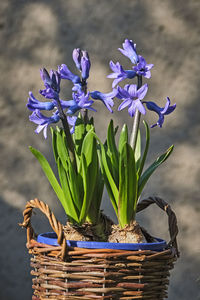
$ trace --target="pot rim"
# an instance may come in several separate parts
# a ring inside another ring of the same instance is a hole
[[[167,245],[166,241],[156,237],[154,237],[157,242],[149,243],[114,243],[106,242],[86,241],[76,241],[68,240],[66,241],[68,246],[73,247],[83,248],[94,249],[107,249],[128,250],[150,250],[161,251],[165,249],[166,249]],[[46,244],[54,246],[60,246],[57,242],[57,236],[55,232],[45,232],[47,233],[42,233],[38,235],[37,240],[37,242]]]

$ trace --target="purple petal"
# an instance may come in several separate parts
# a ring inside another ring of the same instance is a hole
[[[82,55],[81,62],[82,77],[85,81],[89,76],[90,66],[91,66],[90,61],[87,57],[83,56]]]
[[[175,110],[176,106],[176,104],[175,104],[171,106],[170,106],[166,112],[165,115],[167,115],[171,113]]]
[[[46,127],[47,129],[47,124],[43,124],[45,125],[38,125],[35,131],[36,134],[38,134]],[[47,134],[44,136],[46,140],[47,137]]]
[[[119,105],[118,110],[119,111],[123,110],[124,108],[132,104],[133,101],[131,99],[127,99],[125,100]]]
[[[29,92],[29,96],[27,105],[26,105],[29,110],[34,111],[35,109],[44,110],[52,110],[55,106],[53,102],[41,102],[35,98],[32,92]]]
[[[144,69],[146,66],[146,61],[140,54],[139,56],[139,61],[137,65],[138,69]]]
[[[138,99],[142,100],[145,96],[147,93],[148,89],[148,85],[146,84],[144,84],[138,91],[137,89],[137,94],[136,92]]]
[[[159,116],[159,120],[158,120],[157,124],[161,129],[164,122],[164,115],[160,114]]]
[[[149,110],[154,111],[159,114],[160,114],[161,109],[162,110],[155,102],[150,101],[146,101],[144,102]]]
[[[118,77],[120,78],[117,78],[113,81],[112,86],[112,88],[115,88],[116,85],[118,85],[118,83],[122,81],[124,78],[122,77]]]
[[[146,113],[145,107],[143,105],[139,99],[134,101],[135,103],[135,105],[140,112],[141,114],[145,115]]]
[[[133,84],[129,85],[128,84],[127,90],[131,98],[135,98],[137,95],[137,85]]]
[[[127,91],[119,86],[117,88],[119,98],[122,99],[130,98],[130,96],[128,92],[129,91]]]
[[[132,70],[125,70],[124,72],[126,73],[126,77],[130,79],[134,78],[136,76],[136,72]]]
[[[151,78],[151,72],[150,71],[146,71],[143,75],[144,77],[148,79]]]
[[[60,102],[63,109],[65,109],[76,104],[74,100],[65,100],[67,101],[63,100],[60,99]]]
[[[134,116],[136,108],[136,104],[135,101],[132,101],[132,103],[129,108],[128,111],[129,114],[132,118]]]
[[[111,69],[114,73],[117,72],[118,72],[118,68],[115,66],[117,65],[112,62],[114,61],[110,61],[109,65]]]
[[[62,66],[58,66],[58,71],[61,76],[62,79],[66,79],[72,81],[74,84],[82,82],[81,81],[79,77],[79,76],[76,75],[71,72],[65,64],[60,65]]]
[[[146,66],[147,70],[151,70],[154,66],[154,64],[147,64]]]
[[[167,99],[167,101],[165,105],[164,109],[161,110],[161,113],[164,114],[166,113],[170,105],[170,101],[169,97],[165,98]]]
[[[75,48],[77,49],[74,49],[72,53],[72,57],[76,65],[77,69],[81,71],[81,62],[80,64],[81,60],[81,52],[80,48]]]
[[[125,43],[124,41],[123,46],[124,49],[118,48],[118,49],[121,53],[129,58],[133,64],[136,64],[138,61],[138,56],[136,52],[136,44],[133,44],[132,40],[125,39]]]
[[[67,120],[70,126],[72,126],[70,130],[70,133],[73,134],[75,130],[76,120],[77,122],[77,116],[67,116]]]

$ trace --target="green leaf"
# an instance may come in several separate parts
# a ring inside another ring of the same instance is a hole
[[[82,172],[84,191],[84,196],[80,217],[80,221],[84,221],[86,217],[90,207],[91,201],[93,197],[94,190],[96,183],[97,176],[98,170],[98,161],[97,150],[96,139],[94,133],[94,128],[92,127],[91,129],[86,135],[84,139],[82,148],[81,157]]]
[[[107,156],[105,148],[106,148],[106,144],[104,145],[95,133],[93,133],[99,143],[101,151],[101,154],[99,155],[100,159],[99,158],[102,173],[104,178],[104,182],[112,204],[116,214],[117,216],[118,214],[117,206],[118,202],[118,189],[112,175],[111,171],[109,167],[108,161],[109,157]]]
[[[56,131],[53,127],[49,128],[51,129],[52,139],[52,144],[53,150],[55,161],[57,161],[58,155],[57,148],[57,144],[56,146],[57,140],[56,142],[57,138],[57,134]]]
[[[70,191],[69,181],[64,167],[63,166],[60,158],[58,158],[57,163],[59,176],[65,199],[67,215],[71,218],[77,222],[79,222],[79,220],[75,206],[74,200]]]
[[[79,158],[81,155],[81,151],[83,140],[86,134],[86,130],[84,122],[82,119],[81,114],[79,114],[79,116],[76,122],[75,129],[75,133],[74,131],[73,137],[75,142],[76,152]]]
[[[79,217],[79,221],[80,223],[84,222],[87,215],[87,212],[89,208],[88,206],[89,194],[89,180],[87,172],[87,164],[86,159],[84,154],[82,153],[81,157],[82,175],[84,191],[84,195],[82,207],[81,212]]]
[[[125,143],[121,151],[120,157],[119,170],[119,190],[118,213],[118,217],[121,227],[123,227],[127,224],[130,224],[130,221],[134,219],[137,201],[137,192],[138,180],[135,161],[134,154],[134,152],[131,146],[127,143]]]
[[[95,209],[98,213],[100,211],[100,207],[102,199],[103,191],[104,187],[104,183],[103,176],[100,170],[100,168],[98,171],[96,183],[94,188],[93,197],[96,199],[92,202],[94,203],[96,207],[94,207],[94,211]]]
[[[174,146],[172,145],[167,151],[155,160],[153,164],[150,165],[150,166],[143,174],[140,178],[139,181],[138,195],[140,195],[143,189],[149,178],[156,169],[169,157],[173,150]]]
[[[115,181],[115,182],[118,186],[119,178],[118,174],[119,164],[118,151],[115,142],[115,135],[113,123],[113,120],[111,120],[109,126],[108,125],[107,142],[107,154],[110,158],[110,166],[112,170],[113,177]]]
[[[146,142],[144,151],[140,165],[140,167],[138,172],[138,176],[140,177],[142,173],[146,159],[148,152],[150,140],[150,132],[148,124],[144,121],[143,122],[145,127],[146,133]]]
[[[108,164],[108,158],[106,154],[105,148],[104,148],[103,144],[101,144],[102,158],[103,169],[104,179],[107,189],[107,190],[111,197],[111,201],[115,211],[118,216],[117,204],[118,206],[118,196],[119,194],[118,189],[115,182]]]
[[[121,131],[119,141],[119,143],[118,147],[120,153],[121,152],[124,145],[124,143],[128,143],[128,129],[126,124],[124,124]]]
[[[61,202],[64,208],[67,215],[69,214],[68,208],[66,203],[65,198],[63,191],[60,186],[50,166],[48,162],[41,152],[40,152],[36,149],[30,146],[29,148],[30,150],[37,159],[39,162],[43,170],[51,185],[57,196]]]
[[[71,160],[70,159],[67,147],[65,141],[66,137],[65,136],[64,131],[60,131],[62,132],[57,132],[57,142],[56,140],[57,144],[57,149],[58,155],[61,160],[63,166],[66,170],[67,171],[68,169],[67,160]]]
[[[78,177],[79,175],[76,173],[72,164],[71,161],[68,161],[68,170],[67,175],[70,189],[73,201],[75,205],[79,212],[80,213],[82,207],[82,203],[81,194],[82,184],[79,182]]]
[[[136,145],[135,150],[135,155],[136,169],[138,170],[140,166],[141,158],[141,137],[140,130],[138,130]]]

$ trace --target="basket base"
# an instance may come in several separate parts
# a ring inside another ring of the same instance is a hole
[[[33,281],[34,296],[32,300],[53,299],[59,300],[72,299],[80,299],[84,300],[99,299],[142,299],[161,300],[167,297],[169,271],[173,268],[173,265],[176,258],[172,249],[165,250],[160,252],[149,250],[139,250],[133,251],[110,249],[90,249],[73,247],[69,247],[65,261],[63,261],[58,257],[60,252],[61,247],[51,246],[34,241],[34,246],[29,251],[34,255],[31,259],[31,267],[34,269],[30,272],[34,276]]]

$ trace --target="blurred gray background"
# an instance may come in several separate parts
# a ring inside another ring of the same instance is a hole
[[[90,90],[110,91],[112,80],[105,78],[109,73],[109,60],[120,61],[124,66],[129,67],[129,60],[122,56],[118,50],[125,38],[132,39],[137,45],[138,52],[144,56],[148,63],[154,63],[155,67],[152,71],[152,79],[148,80],[149,90],[146,100],[158,101],[161,106],[165,103],[165,97],[169,96],[172,102],[177,104],[177,108],[173,114],[167,117],[163,129],[155,128],[151,130],[151,148],[149,162],[170,145],[175,143],[175,150],[169,161],[160,168],[149,182],[142,197],[158,195],[170,203],[177,215],[180,233],[178,239],[181,255],[170,277],[169,300],[200,300],[199,285],[199,256],[200,252],[199,233],[199,222],[200,138],[200,122],[199,51],[199,17],[200,1],[196,0],[185,1],[177,0],[162,1],[156,0],[147,1],[115,0],[106,1],[88,0],[52,0],[44,1],[2,0],[0,6],[0,25],[1,53],[0,116],[1,130],[0,149],[1,153],[0,168],[0,232],[1,236],[0,259],[0,300],[16,300],[31,299],[31,280],[29,264],[29,256],[25,247],[26,239],[26,231],[18,227],[18,223],[22,221],[22,214],[26,201],[36,197],[49,204],[59,220],[66,222],[64,213],[37,162],[29,151],[28,146],[31,145],[39,149],[53,163],[50,140],[45,141],[42,135],[37,136],[34,132],[35,126],[28,121],[29,113],[26,108],[27,97],[29,89],[37,96],[42,84],[39,73],[41,67],[56,69],[58,64],[65,63],[75,72],[71,57],[72,50],[77,46],[89,51],[92,64],[89,86]],[[167,218],[157,207],[151,207],[137,217],[139,221],[154,235],[168,240]],[[108,122],[111,117],[115,120],[115,124],[121,127],[125,121],[132,128],[132,120],[126,111],[112,115],[98,103],[96,117],[97,133],[104,139]],[[51,230],[44,216],[37,212],[33,217],[34,227],[38,233]],[[67,80],[63,86],[62,97],[66,99],[70,96],[71,85]],[[105,193],[103,208],[108,208],[109,215],[114,216],[106,194]],[[154,122],[158,119],[154,113],[148,113],[149,124]]]

